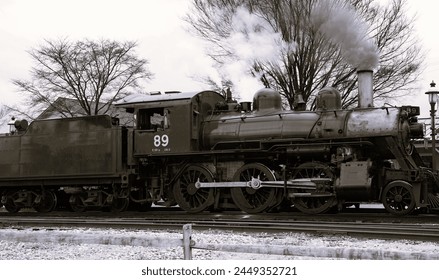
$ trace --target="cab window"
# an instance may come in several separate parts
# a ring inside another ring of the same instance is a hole
[[[137,122],[137,128],[141,130],[147,130],[156,131],[163,130],[169,127],[169,110],[162,108],[155,108],[151,109],[141,109],[138,111]]]

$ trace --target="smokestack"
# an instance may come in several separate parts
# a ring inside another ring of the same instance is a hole
[[[358,79],[358,101],[359,99],[358,107],[360,108],[364,108],[373,107],[373,71],[371,70],[359,70],[357,71]]]

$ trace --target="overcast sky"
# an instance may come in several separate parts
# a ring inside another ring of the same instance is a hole
[[[146,91],[165,90],[174,90],[191,91],[204,88],[202,84],[194,81],[192,77],[210,70],[210,61],[204,56],[202,43],[186,32],[184,28],[187,28],[182,19],[190,4],[191,0],[36,0],[0,0],[0,103],[7,104],[16,98],[15,88],[11,85],[11,79],[18,78],[26,78],[32,65],[29,55],[26,51],[41,44],[44,39],[55,39],[67,37],[72,40],[77,40],[87,38],[93,39],[108,38],[118,40],[130,40],[138,42],[137,52],[139,57],[149,60],[149,68],[155,74],[155,78],[147,84]]]
[[[147,84],[145,91],[170,90],[192,91],[206,89],[206,86],[194,80],[193,77],[213,73],[210,61],[204,54],[202,42],[186,32],[187,25],[182,19],[191,4],[192,0],[0,0],[0,104],[10,104],[17,100],[16,88],[12,86],[11,79],[28,77],[31,61],[26,51],[39,45],[45,39],[54,39],[66,37],[72,40],[87,38],[94,39],[106,38],[120,40],[132,40],[138,42],[138,55],[150,61],[150,70],[155,74],[155,78]],[[419,94],[405,102],[429,107],[425,93],[432,79],[439,83],[439,27],[438,11],[439,5],[436,1],[418,0],[409,0],[410,14],[417,14],[417,23],[415,27],[420,41],[428,52],[426,69],[419,83]],[[255,89],[251,88],[247,93],[241,95],[243,100],[251,100]],[[424,110],[422,116],[428,116],[428,110]]]

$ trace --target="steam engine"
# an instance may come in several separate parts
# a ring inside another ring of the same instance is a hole
[[[133,116],[133,126],[121,126],[116,119],[104,116],[35,121],[13,135],[0,137],[0,183],[1,201],[9,212],[15,212],[24,207],[32,207],[41,212],[51,211],[58,206],[67,206],[77,212],[92,207],[106,207],[120,212],[130,207],[144,210],[153,205],[178,206],[191,213],[212,209],[240,209],[251,214],[294,207],[305,213],[316,214],[355,203],[366,202],[382,202],[386,210],[397,215],[408,214],[417,208],[435,207],[438,203],[437,171],[426,168],[412,143],[413,139],[422,138],[422,125],[417,123],[418,107],[372,107],[372,72],[363,70],[359,74],[359,108],[342,110],[340,93],[334,88],[323,88],[316,98],[317,110],[283,110],[280,94],[274,90],[262,89],[255,94],[252,107],[250,103],[237,103],[230,95],[224,96],[212,91],[142,95],[129,96],[117,105]]]
[[[421,198],[423,175],[419,170],[423,163],[411,144],[411,139],[422,137],[422,128],[416,121],[419,107],[361,108],[350,110],[340,110],[340,95],[335,89],[324,89],[319,93],[316,111],[284,111],[280,109],[280,95],[274,91],[265,89],[256,93],[254,103],[255,109],[247,113],[218,114],[207,119],[203,127],[203,149],[214,151],[234,150],[244,154],[243,163],[253,161],[265,166],[264,170],[275,170],[275,180],[259,181],[254,175],[249,179],[247,188],[257,183],[253,188],[268,187],[277,187],[282,196],[286,197],[301,211],[309,213],[321,213],[336,205],[341,206],[346,203],[380,200],[396,192],[414,192],[396,204],[394,197],[387,197],[384,203],[389,212],[410,212],[416,206],[415,195]],[[248,195],[244,189],[239,190],[235,187],[244,187],[238,183],[231,188],[235,202],[240,200],[235,197]],[[413,195],[409,202],[404,200]],[[202,188],[210,184],[200,184]],[[419,200],[418,207],[422,204]]]

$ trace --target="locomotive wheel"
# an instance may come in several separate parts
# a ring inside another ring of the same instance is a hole
[[[83,201],[80,195],[78,194],[72,194],[69,200],[69,204],[72,211],[75,212],[79,213],[80,212],[84,212],[86,209],[86,205],[84,205]]]
[[[147,201],[137,202],[140,200],[151,199],[152,197],[149,191],[145,190],[140,190],[135,192],[131,191],[130,196],[129,210],[130,209],[136,211],[144,212],[148,211],[151,207],[152,205],[152,201]]]
[[[51,191],[44,191],[41,195],[40,200],[35,204],[33,208],[38,212],[45,213],[50,212],[55,209],[55,208],[57,204],[57,198],[55,194]]]
[[[121,212],[122,212],[128,209],[129,203],[129,198],[114,198],[111,207],[111,211],[116,213]]]
[[[195,184],[198,180],[201,182],[213,182],[213,176],[209,170],[201,166],[196,165],[192,165],[187,167],[180,176],[175,185],[173,191],[175,199],[178,205],[184,210],[190,213],[197,213],[205,210],[214,203],[214,188],[206,188],[196,189]]]
[[[234,202],[242,211],[249,213],[259,213],[264,211],[277,204],[277,192],[276,188],[265,188],[255,189],[248,187],[243,188],[231,188],[231,195]],[[275,181],[276,179],[272,171],[264,165],[259,163],[253,163],[247,164],[238,169],[234,176],[233,181],[247,182],[252,180],[252,178],[258,178],[262,181]]]
[[[296,196],[293,200],[294,206],[300,211],[304,213],[311,214],[319,214],[324,213],[330,210],[337,202],[336,198],[333,193],[322,190],[318,190],[314,194],[317,196],[313,197],[304,197]],[[332,178],[333,174],[329,167],[323,163],[315,162],[309,162],[300,165],[297,169],[293,176],[293,179],[318,178]]]
[[[10,213],[16,213],[20,211],[21,209],[22,208],[17,206],[13,203],[15,202],[8,203],[10,202],[8,202],[4,205],[6,210]]]
[[[18,193],[10,192],[8,193],[7,194],[7,199],[5,204],[4,205],[5,209],[10,213],[16,213],[20,211],[21,209],[21,207],[15,204],[13,195]]]
[[[390,183],[385,187],[382,196],[382,202],[386,210],[390,213],[396,215],[406,215],[410,213],[414,210],[415,206],[415,198],[412,189],[412,185],[404,181],[398,180]]]

